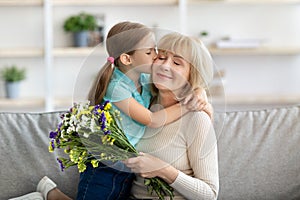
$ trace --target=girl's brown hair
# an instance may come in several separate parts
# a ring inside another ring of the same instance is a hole
[[[131,55],[135,52],[135,50],[139,48],[138,46],[142,39],[151,33],[152,33],[151,29],[142,24],[125,21],[117,24],[112,27],[108,33],[106,40],[106,49],[109,56],[114,58],[114,64],[107,61],[98,73],[96,78],[90,90],[88,95],[88,99],[92,105],[100,104],[103,100],[112,75],[114,69],[113,66],[120,67],[122,64],[119,59],[120,55],[124,53]]]

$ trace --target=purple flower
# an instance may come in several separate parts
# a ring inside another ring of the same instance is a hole
[[[95,115],[99,115],[99,114],[98,110],[100,106],[98,105],[96,105],[93,110],[93,114]]]
[[[108,103],[110,102],[107,100],[106,100],[103,105],[103,109]]]
[[[54,151],[55,148],[55,144],[53,138],[51,141],[51,146]]]
[[[58,157],[57,160],[60,165],[61,171],[64,171],[65,167],[63,164],[62,159],[61,161]]]
[[[58,125],[58,131],[60,131],[63,123],[61,121]]]
[[[60,140],[58,139],[56,139],[57,146],[58,145],[60,144]],[[59,149],[59,146],[58,147]]]
[[[54,131],[51,131],[49,135],[49,138],[53,139],[56,138],[56,137],[58,133]]]
[[[99,122],[101,125],[101,130],[104,130],[106,127],[106,118],[104,112],[102,112],[100,116]]]
[[[99,105],[95,105],[94,109],[97,110],[97,109],[101,109],[101,105],[97,104]]]
[[[111,134],[111,132],[112,131],[108,130],[104,132],[104,135]]]

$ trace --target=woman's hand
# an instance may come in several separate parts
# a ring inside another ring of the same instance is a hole
[[[148,178],[159,177],[163,179],[168,183],[173,183],[178,175],[178,170],[173,167],[169,164],[163,161],[158,158],[151,155],[140,152],[139,156],[127,159],[128,160],[123,161],[127,167],[131,168],[131,170],[135,173],[139,174],[140,176],[144,178]]]

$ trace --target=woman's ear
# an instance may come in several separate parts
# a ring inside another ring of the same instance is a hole
[[[122,53],[119,58],[120,58],[121,63],[126,66],[130,65],[131,63],[132,65],[132,61],[131,56],[125,53]]]

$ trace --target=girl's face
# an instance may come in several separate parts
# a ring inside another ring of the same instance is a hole
[[[146,73],[150,74],[151,72],[151,66],[153,63],[153,62],[157,55],[155,49],[155,42],[154,35],[152,34],[150,35],[145,37],[140,43],[141,44],[139,48],[136,50],[135,51],[133,55],[131,55],[132,61],[132,66],[135,68],[133,69],[141,73]]]
[[[175,91],[182,88],[188,83],[190,71],[190,63],[188,63],[185,59],[178,55],[174,54],[170,52],[163,51],[159,51],[157,56],[152,67],[152,78],[153,82],[158,89],[160,90],[164,90]]]

